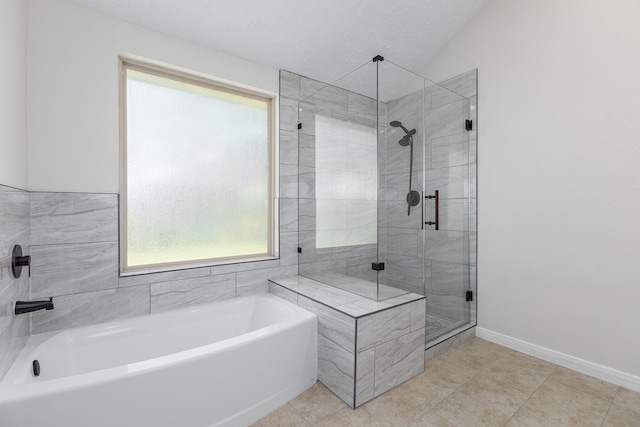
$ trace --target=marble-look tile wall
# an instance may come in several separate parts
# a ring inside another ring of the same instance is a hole
[[[299,273],[311,277],[317,273],[333,272],[371,281],[374,295],[375,291],[376,272],[371,269],[371,263],[376,261],[377,206],[376,171],[370,167],[376,164],[376,100],[337,87],[281,70],[281,109],[286,108],[288,116],[294,117],[293,106],[299,104],[299,115],[300,131],[296,127],[281,130],[281,140],[289,141],[292,147],[299,140],[298,156],[288,156],[285,161],[293,176],[293,166],[299,166],[298,182],[287,181],[286,185],[299,196],[299,245],[302,251],[299,255]]]
[[[387,132],[386,161],[383,165],[384,177],[384,230],[381,250],[387,268],[380,278],[383,283],[413,292],[427,295],[427,313],[447,323],[475,320],[475,302],[466,305],[465,292],[469,287],[475,292],[475,266],[476,210],[475,196],[476,150],[476,69],[428,88],[424,94],[419,91],[387,103],[389,120],[399,120],[409,129],[416,129],[412,180],[414,189],[428,195],[439,189],[440,203],[439,211],[440,229],[436,232],[432,225],[422,230],[422,212],[419,206],[412,208],[411,215],[407,215],[406,195],[409,183],[409,148],[398,143],[404,132],[390,127]],[[425,200],[424,221],[433,221],[434,205],[433,200]],[[465,131],[465,121],[469,117],[474,123],[473,132]]]
[[[346,314],[336,309],[317,302],[271,281],[269,291],[316,314],[318,318],[318,379],[353,409],[419,374],[424,370],[425,342],[425,300],[422,299],[359,317]]]
[[[23,269],[20,278],[14,278],[11,271],[11,257],[13,246],[17,244],[22,246],[23,254],[30,255],[29,220],[29,193],[21,190],[0,185],[0,379],[4,376],[28,339],[30,331],[30,313],[18,316],[13,316],[13,302],[17,300],[29,300],[29,284],[28,269]]]
[[[54,297],[55,310],[35,313],[32,317],[32,333],[44,332],[162,311],[239,296],[268,291],[268,277],[294,274],[298,273],[298,194],[297,165],[298,161],[297,106],[299,95],[297,76],[285,73],[281,76],[279,168],[280,174],[279,259],[205,267],[123,277],[119,276],[118,219],[118,194],[60,193],[31,193],[31,229],[33,266],[31,282],[33,298]]]

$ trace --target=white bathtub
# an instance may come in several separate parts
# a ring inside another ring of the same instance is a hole
[[[109,426],[246,426],[287,402],[316,382],[317,376],[317,324],[315,315],[272,295],[262,294],[195,307],[33,336],[0,384],[0,425],[4,427],[34,426],[39,425],[67,427]],[[41,372],[37,378],[33,374],[33,360],[39,360]]]

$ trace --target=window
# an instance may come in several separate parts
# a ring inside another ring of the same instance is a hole
[[[274,104],[273,96],[157,66],[121,59],[121,216],[121,271],[126,272],[163,270],[237,260],[259,259],[274,256],[273,176],[274,172],[273,152]]]
[[[348,118],[341,114],[325,113],[316,113],[315,120],[316,213],[316,248],[325,248],[372,244],[377,243],[377,173],[376,169],[377,157],[376,121],[356,117]]]

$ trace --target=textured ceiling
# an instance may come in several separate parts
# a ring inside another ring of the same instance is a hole
[[[380,54],[386,59],[411,70],[421,71],[430,59],[468,20],[486,0],[208,0],[67,0],[72,2],[138,25],[235,55],[277,69],[284,69],[326,82],[332,82]]]

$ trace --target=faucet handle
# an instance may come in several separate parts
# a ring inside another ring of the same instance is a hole
[[[27,267],[29,271],[28,274],[30,278],[30,269],[31,257],[28,255],[23,255],[21,245],[14,245],[12,252],[12,261],[11,265],[13,276],[18,279],[21,275],[22,267]]]

